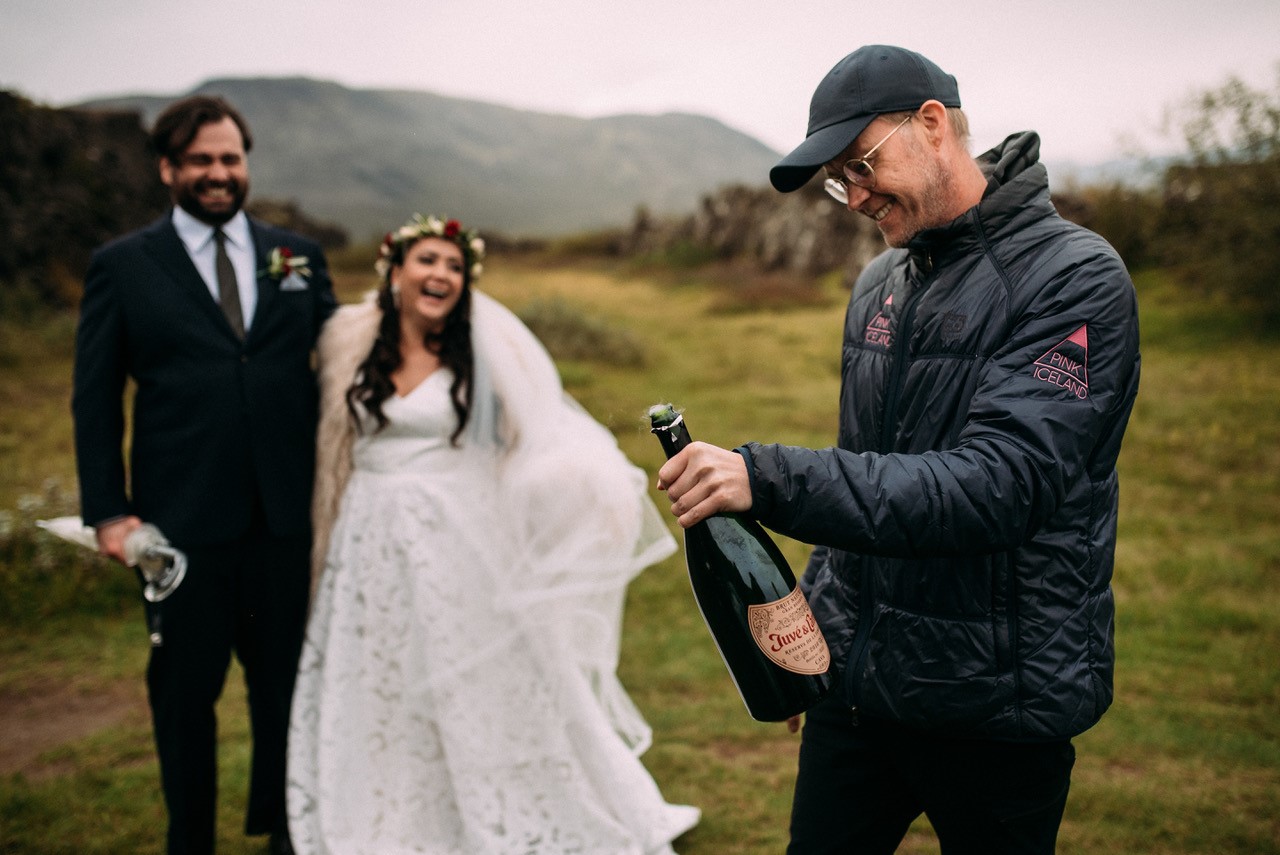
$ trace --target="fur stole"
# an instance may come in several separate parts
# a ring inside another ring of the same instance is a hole
[[[331,532],[337,516],[341,497],[352,470],[352,449],[356,428],[346,402],[346,394],[354,380],[359,366],[369,354],[377,336],[381,313],[376,303],[376,292],[369,292],[361,303],[341,306],[323,327],[317,346],[318,375],[320,390],[320,405],[317,435],[316,467],[312,506],[313,541],[312,550],[312,592],[313,596],[323,567]]]

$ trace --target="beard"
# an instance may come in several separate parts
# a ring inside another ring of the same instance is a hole
[[[916,184],[920,189],[913,199],[910,215],[894,232],[888,233],[881,229],[882,236],[889,247],[903,248],[922,231],[944,225],[956,218],[953,214],[956,177],[946,163],[936,157],[922,157],[917,162],[921,163]],[[902,198],[894,196],[895,205],[902,205]]]
[[[219,226],[226,223],[241,210],[247,197],[248,183],[234,179],[223,182],[214,182],[202,181],[173,189],[173,202],[198,220],[210,225]],[[221,204],[207,205],[201,201],[201,196],[211,188],[224,187],[227,194]]]

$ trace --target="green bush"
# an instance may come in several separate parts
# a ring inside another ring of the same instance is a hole
[[[1131,270],[1147,268],[1157,260],[1156,239],[1159,233],[1159,219],[1161,215],[1161,202],[1155,191],[1116,184],[1085,188],[1071,197],[1070,210],[1063,210],[1062,200],[1055,199],[1064,216],[1102,235],[1116,250]]]
[[[1280,206],[1280,66],[1274,90],[1254,89],[1233,76],[1218,88],[1199,93],[1171,113],[1170,123],[1179,125],[1189,153],[1166,170],[1162,185],[1162,210],[1158,225],[1158,247],[1163,262],[1180,270],[1184,278],[1205,290],[1247,299],[1270,318],[1280,316]]]
[[[560,237],[549,242],[546,246],[547,253],[553,258],[602,258],[617,257],[623,254],[623,247],[626,241],[626,233],[620,229],[607,229],[598,231],[582,233]]]
[[[557,360],[581,360],[598,362],[620,367],[642,367],[645,362],[644,350],[638,338],[628,330],[612,326],[602,320],[587,315],[579,308],[560,298],[549,298],[530,302],[518,313],[521,319]]]

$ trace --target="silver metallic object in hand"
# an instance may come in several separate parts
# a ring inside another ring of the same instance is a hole
[[[160,531],[151,523],[144,523],[128,535],[124,543],[124,555],[127,565],[137,566],[145,581],[144,596],[149,602],[160,602],[169,596],[184,579],[187,567],[187,558],[183,552],[173,547]]]

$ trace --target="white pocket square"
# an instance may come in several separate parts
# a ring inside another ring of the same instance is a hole
[[[300,291],[307,290],[309,286],[308,282],[301,275],[296,272],[290,272],[281,282],[279,287],[281,291]]]

